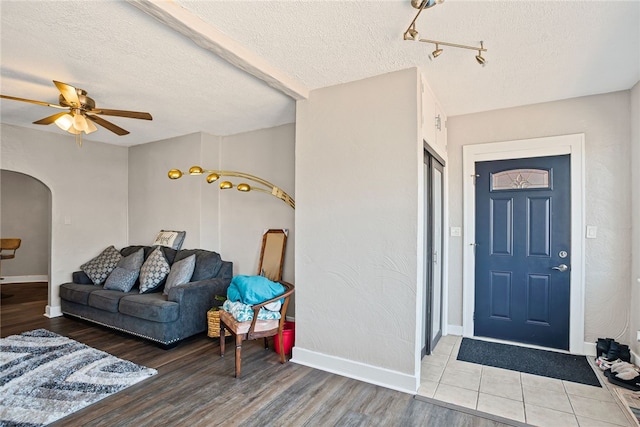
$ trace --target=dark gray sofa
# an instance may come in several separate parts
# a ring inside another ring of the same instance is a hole
[[[231,262],[223,261],[218,253],[201,249],[177,251],[167,247],[161,247],[167,261],[172,264],[193,254],[197,255],[195,268],[190,282],[170,289],[168,295],[163,295],[163,284],[154,293],[140,294],[137,285],[129,292],[106,290],[102,286],[94,285],[83,271],[73,272],[73,281],[60,286],[61,309],[64,315],[86,320],[156,342],[165,347],[171,347],[177,344],[180,340],[207,330],[207,312],[212,306],[220,304],[213,298],[217,295],[225,296],[233,274]],[[145,260],[154,248],[145,246],[129,246],[119,251],[125,257],[144,247]]]

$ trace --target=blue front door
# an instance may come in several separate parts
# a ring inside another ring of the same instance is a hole
[[[474,335],[569,350],[570,286],[571,249],[570,244],[570,156],[557,156],[483,162],[476,162],[476,234]]]

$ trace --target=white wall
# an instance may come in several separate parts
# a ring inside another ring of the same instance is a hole
[[[419,76],[415,68],[336,86],[313,90],[308,100],[297,102],[296,142],[296,299],[296,339],[293,361],[410,392],[417,389],[418,356],[417,329],[421,323],[416,317],[421,291],[419,265],[420,220],[423,151],[418,118]]]
[[[160,229],[186,231],[185,240],[182,247],[188,249],[201,247],[200,237],[201,207],[200,182],[187,174],[189,167],[199,163],[202,143],[202,133],[196,133],[188,135],[135,146],[129,148],[129,186],[128,190],[129,206],[129,244],[151,245]],[[182,170],[187,176],[177,180],[170,180],[167,175],[168,171],[175,168]]]
[[[585,342],[594,342],[599,337],[613,337],[623,342],[628,342],[628,325],[631,308],[629,304],[631,293],[629,285],[631,266],[631,205],[629,196],[631,192],[630,97],[629,91],[619,92],[448,118],[449,181],[449,226],[462,226],[462,173],[462,151],[462,145],[581,133],[585,133],[586,205],[585,216],[586,224],[598,226],[598,238],[585,240],[586,263]],[[462,239],[451,239],[449,253],[449,324],[462,325]]]
[[[220,233],[222,246],[234,262],[234,272],[245,274],[256,274],[261,246],[263,230],[271,228],[289,229],[283,275],[283,280],[294,282],[295,211],[285,203],[270,195],[256,192],[247,194],[240,193],[234,189],[221,192],[220,196],[220,215],[222,227]],[[260,177],[280,187],[295,199],[295,124],[287,125],[224,137],[220,154],[220,167],[229,170],[241,171]],[[209,186],[209,192],[219,192],[216,183]],[[233,179],[233,183],[242,183],[243,179]]]
[[[0,207],[2,214],[0,224],[0,236],[7,238],[15,237],[21,239],[21,244],[16,254],[16,258],[2,262],[2,276],[7,279],[2,283],[7,283],[12,280],[9,276],[48,276],[49,252],[49,228],[51,220],[51,192],[43,183],[27,175],[5,170],[1,170]]]
[[[127,164],[128,148],[85,140],[81,149],[75,144],[74,137],[67,134],[41,131],[1,124],[0,168],[30,175],[43,183],[51,190],[52,210],[50,280],[49,304],[46,311],[50,315],[60,315],[59,285],[70,280],[72,272],[78,270],[80,265],[95,256],[110,244],[121,247],[127,243]]]
[[[629,340],[636,357],[635,363],[640,365],[640,342],[637,341],[637,333],[640,332],[640,81],[631,89],[631,172],[632,230],[632,268],[631,281],[632,297],[630,301],[631,318],[630,335]]]
[[[149,244],[161,228],[187,231],[183,248],[200,248],[218,251],[223,259],[234,262],[234,274],[256,274],[263,230],[270,228],[285,228],[291,230],[285,260],[284,280],[294,281],[294,257],[295,238],[293,209],[273,196],[257,192],[241,193],[234,189],[222,191],[218,188],[219,182],[208,184],[203,176],[189,176],[187,172],[190,167],[196,165],[209,170],[234,170],[258,176],[282,188],[294,198],[294,174],[295,126],[291,124],[236,135],[221,137],[200,133],[131,147],[129,159],[129,189],[130,211],[129,234],[131,244]],[[169,180],[166,173],[173,168],[181,169],[186,175],[177,180]],[[225,178],[238,185],[243,180],[235,178]]]

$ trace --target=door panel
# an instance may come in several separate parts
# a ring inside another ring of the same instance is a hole
[[[569,307],[570,273],[552,269],[562,263],[570,266],[570,157],[566,155],[525,159],[507,160],[476,163],[476,238],[475,335],[539,345],[552,348],[569,349]],[[561,250],[569,254],[564,258],[559,257]]]

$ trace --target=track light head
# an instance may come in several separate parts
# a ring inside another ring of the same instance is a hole
[[[432,56],[433,58],[437,58],[443,51],[443,49],[439,48],[438,44],[436,44],[436,49],[432,52]]]
[[[480,48],[478,51],[478,55],[475,56],[477,63],[484,67],[486,64],[486,60],[483,56],[482,58],[482,50],[484,49],[483,45],[483,41],[480,41]]]
[[[417,30],[415,29],[415,25],[414,25],[407,29],[407,30],[404,34],[404,40],[410,40],[417,41],[419,38],[419,34]]]

